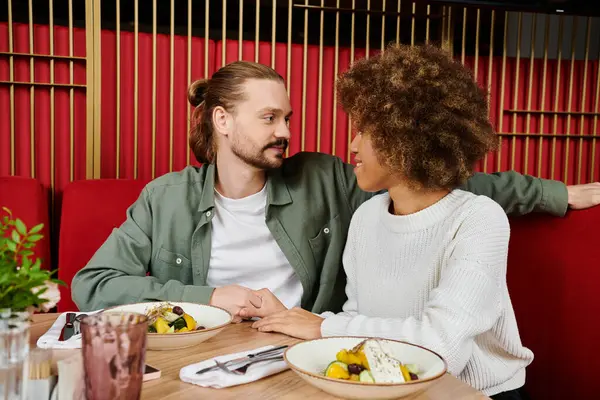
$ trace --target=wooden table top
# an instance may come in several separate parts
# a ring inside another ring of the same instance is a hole
[[[182,382],[179,378],[179,372],[182,367],[214,357],[270,345],[295,344],[298,340],[279,334],[261,333],[251,328],[249,322],[227,326],[219,335],[191,348],[171,351],[147,351],[146,360],[148,364],[161,370],[161,378],[143,383],[142,399],[147,400],[170,399],[174,400],[197,399],[201,398],[218,400],[243,398],[245,400],[259,399],[263,400],[274,399],[337,399],[306,383],[292,371],[288,370],[249,384],[221,389],[209,389]],[[488,397],[448,374],[427,390],[407,398],[407,400],[431,400],[444,399],[463,400],[488,399]],[[59,314],[35,314],[33,318],[30,343],[34,347],[38,338],[50,328]],[[68,357],[78,350],[53,350],[53,358],[58,359]]]

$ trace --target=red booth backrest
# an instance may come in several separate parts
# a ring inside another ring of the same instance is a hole
[[[523,344],[534,352],[534,360],[527,370],[527,388],[533,399],[587,399],[598,398],[598,374],[600,370],[600,256],[598,251],[600,222],[600,206],[588,210],[569,212],[565,218],[558,218],[539,214],[510,219],[512,229],[508,263],[508,286],[515,311]]]
[[[50,257],[50,230],[49,223],[48,190],[44,188],[40,182],[35,179],[15,176],[8,177],[0,177],[0,207],[5,207],[11,210],[14,218],[20,218],[29,230],[42,222],[44,226],[41,232],[43,237],[37,244],[33,250],[34,252],[33,260],[38,256],[42,261],[42,268],[50,270],[52,261]]]
[[[68,185],[64,191],[59,246],[59,278],[69,284],[67,288],[61,287],[61,300],[58,305],[59,311],[73,311],[78,309],[71,299],[71,282],[76,272],[83,268],[113,230],[124,222],[127,208],[138,198],[146,182],[138,180],[114,179],[77,181]]]

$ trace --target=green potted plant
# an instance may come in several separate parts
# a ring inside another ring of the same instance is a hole
[[[60,293],[57,285],[66,285],[61,281],[52,277],[55,271],[41,270],[42,262],[39,258],[31,259],[34,254],[33,250],[37,244],[43,237],[41,233],[44,224],[40,224],[28,229],[22,220],[13,217],[12,211],[3,206],[0,215],[0,309],[9,310],[13,312],[20,312],[47,311],[56,305],[60,299]]]

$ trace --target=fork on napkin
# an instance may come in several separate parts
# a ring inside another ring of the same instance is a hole
[[[77,334],[64,341],[59,340],[61,332],[66,322],[66,318],[67,312],[60,314],[49,330],[40,337],[37,342],[37,347],[47,349],[80,349],[82,344],[81,334]],[[77,317],[82,314],[92,315],[103,311],[103,309],[90,312],[79,312],[75,313]]]
[[[221,369],[217,369],[199,374],[195,373],[202,369],[215,366],[215,361],[222,363],[252,354],[275,348],[275,346],[267,346],[250,350],[243,352],[220,356],[183,367],[180,371],[180,378],[182,381],[204,387],[219,388],[224,388],[249,383],[283,371],[289,368],[287,364],[283,359],[272,360],[268,360],[252,363],[247,369],[245,374],[237,374],[225,372]]]

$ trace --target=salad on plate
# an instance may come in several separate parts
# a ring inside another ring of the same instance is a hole
[[[169,333],[180,333],[189,332],[197,330],[202,330],[207,329],[203,326],[199,326],[196,320],[188,314],[179,306],[173,306],[167,302],[154,307],[147,311],[145,315],[149,318],[148,325],[148,333],[168,334]]]
[[[324,375],[330,378],[367,383],[404,383],[419,380],[419,367],[414,364],[405,364],[390,355],[391,353],[386,347],[385,341],[376,339],[366,339],[350,350],[344,349],[340,350],[336,355],[336,360],[331,362],[324,371]]]

